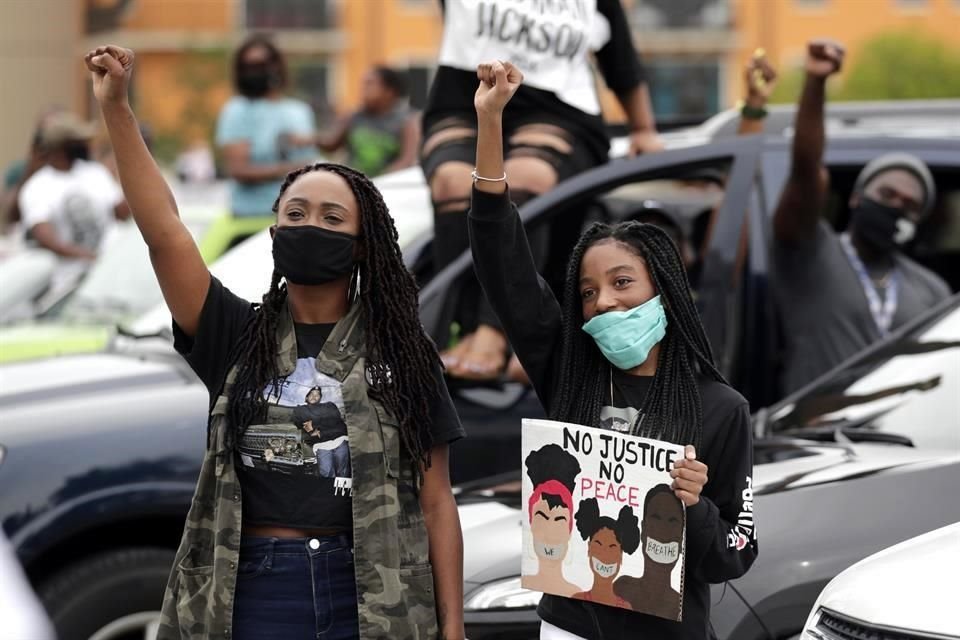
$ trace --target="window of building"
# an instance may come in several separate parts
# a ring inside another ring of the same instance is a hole
[[[306,101],[313,109],[316,115],[318,128],[322,129],[329,125],[336,116],[334,108],[330,100],[330,69],[327,61],[308,60],[298,60],[291,63],[292,92],[298,97]]]
[[[673,123],[699,122],[713,115],[719,110],[721,87],[721,66],[719,60],[694,60],[665,57],[649,57],[644,60],[654,110],[658,122]]]
[[[729,0],[637,0],[630,11],[633,24],[642,29],[723,29],[731,26],[731,13]]]
[[[245,26],[250,29],[325,29],[332,27],[332,13],[329,6],[329,0],[245,0]]]

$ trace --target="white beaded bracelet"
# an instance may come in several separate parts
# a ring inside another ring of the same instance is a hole
[[[506,173],[504,172],[503,176],[499,178],[490,178],[479,176],[475,168],[471,174],[472,178],[474,182],[480,181],[489,182],[502,182],[506,181],[507,177]]]

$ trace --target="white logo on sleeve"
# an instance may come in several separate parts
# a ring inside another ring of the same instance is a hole
[[[753,502],[752,477],[746,476],[746,485],[742,492],[742,506],[736,523],[734,527],[727,535],[727,548],[740,551],[746,548],[755,536],[755,526],[753,514]]]

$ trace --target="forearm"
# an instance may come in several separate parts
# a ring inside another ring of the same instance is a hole
[[[56,241],[47,240],[37,241],[40,246],[62,257],[69,258],[93,259],[96,257],[96,253],[84,247]]]
[[[111,143],[115,153],[121,186],[135,221],[146,243],[152,250],[179,239],[183,234],[188,233],[179,218],[174,197],[146,145],[139,130],[135,116],[127,104],[112,106],[106,103],[103,107],[103,113]]]
[[[502,123],[502,114],[494,113],[478,112],[478,123],[476,165],[476,171],[478,175],[486,178],[497,179],[504,175],[504,165]],[[494,194],[503,194],[506,190],[508,184],[504,181],[492,182],[480,180],[476,184],[476,189],[483,192]]]
[[[815,231],[826,192],[827,184],[822,162],[825,143],[824,136],[824,114],[825,80],[807,75],[796,118],[789,178],[781,194],[774,217],[774,234],[778,241],[790,245],[795,245],[810,238]]]
[[[656,131],[656,123],[648,86],[645,82],[617,97],[626,114],[630,131]]]
[[[262,165],[255,165],[250,163],[234,166],[229,166],[228,171],[230,177],[239,182],[246,183],[253,183],[273,181],[284,178],[288,173],[302,167],[306,163],[296,162],[279,163]]]
[[[792,151],[792,174],[807,177],[812,180],[818,177],[823,158],[825,143],[825,134],[824,115],[826,79],[807,74],[797,111]]]
[[[452,493],[447,492],[444,496],[436,498],[433,504],[424,505],[424,514],[429,541],[430,559],[433,568],[434,576],[437,615],[442,640],[458,640],[464,638],[463,607],[463,539],[457,508]]]
[[[0,194],[0,234],[5,227],[20,220],[20,214],[18,200],[19,186],[10,189]]]

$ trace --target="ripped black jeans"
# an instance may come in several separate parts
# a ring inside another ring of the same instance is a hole
[[[476,113],[464,112],[441,118],[424,133],[420,154],[421,166],[430,188],[434,214],[434,239],[432,247],[433,272],[438,273],[469,248],[467,220],[472,182],[468,175],[476,159],[477,128]],[[547,180],[539,180],[523,175],[522,170],[510,170],[508,176],[512,201],[519,206],[542,194],[560,182],[601,164],[606,158],[597,158],[592,148],[572,133],[569,125],[554,116],[533,114],[529,117],[508,119],[504,124],[504,155],[508,168],[512,161],[527,158],[538,160],[553,176]],[[499,323],[471,270],[458,284],[458,294],[448,302],[448,319],[459,324],[463,334],[471,333],[482,323],[499,329]],[[545,224],[527,231],[534,256],[541,271],[546,263],[553,230]],[[449,335],[435,336],[439,344],[446,345]],[[455,176],[456,184],[450,185],[450,175]],[[448,171],[455,164],[458,171]]]

